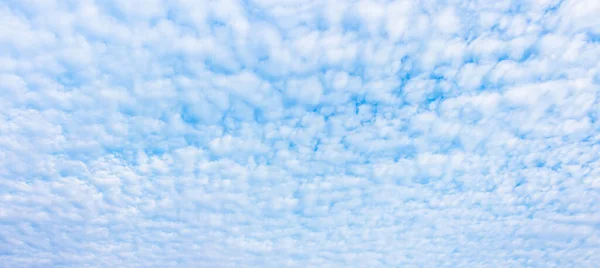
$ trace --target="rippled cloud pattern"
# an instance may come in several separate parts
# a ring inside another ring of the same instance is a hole
[[[0,267],[591,267],[600,264],[600,0],[459,0],[342,1],[276,0],[214,1],[180,0],[1,0],[0,9]]]

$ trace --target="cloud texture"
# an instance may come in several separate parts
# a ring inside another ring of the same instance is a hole
[[[414,1],[310,1],[306,0],[178,1],[3,0],[0,5],[0,267],[565,267],[591,267],[600,263],[600,19],[600,0]]]

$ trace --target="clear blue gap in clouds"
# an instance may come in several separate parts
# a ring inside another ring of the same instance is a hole
[[[151,0],[121,1],[7,1],[0,2],[0,215],[0,267],[544,267],[592,267],[600,263],[600,95],[600,1],[593,0],[461,1],[173,1]]]

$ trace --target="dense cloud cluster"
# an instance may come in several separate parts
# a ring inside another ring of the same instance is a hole
[[[480,267],[590,267],[600,262],[600,18],[600,0],[575,0],[319,1],[313,0],[179,1],[4,0],[0,6],[0,267]]]

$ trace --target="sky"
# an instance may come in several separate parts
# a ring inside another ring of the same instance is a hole
[[[0,0],[0,267],[594,267],[600,260],[600,0],[402,0],[398,1],[222,0]]]

